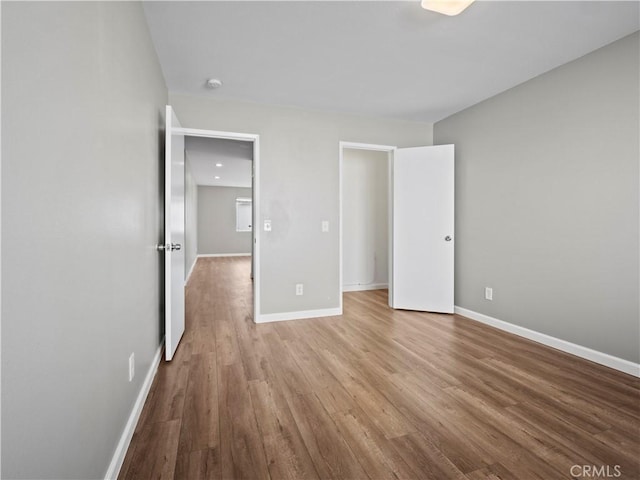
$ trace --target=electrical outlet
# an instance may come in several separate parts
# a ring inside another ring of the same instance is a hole
[[[132,353],[129,357],[129,381],[130,383],[133,379],[135,374],[135,355],[136,354]]]
[[[491,301],[493,300],[493,289],[490,287],[485,287],[485,299]]]
[[[303,295],[303,284],[296,284],[296,295],[299,296]]]

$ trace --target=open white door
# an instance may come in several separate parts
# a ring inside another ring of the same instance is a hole
[[[185,159],[184,155],[185,143],[185,138],[184,134],[176,132],[181,126],[171,106],[166,106],[165,179],[165,232],[164,245],[160,246],[164,251],[165,262],[165,349],[167,362],[172,359],[185,328],[185,258],[183,249],[185,234]]]
[[[390,298],[390,307],[398,309],[452,313],[454,309],[454,145],[443,145],[426,147],[400,148],[395,151],[393,162],[393,207],[392,262],[393,268]]]

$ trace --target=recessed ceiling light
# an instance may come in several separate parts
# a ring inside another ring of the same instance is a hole
[[[220,179],[220,176],[215,176],[214,178],[217,180],[218,179]]]
[[[422,0],[421,4],[422,8],[449,16],[454,16],[459,14],[467,8],[475,0]]]
[[[211,78],[207,80],[206,84],[207,88],[214,89],[220,88],[222,85],[223,84],[221,80],[213,78]]]
[[[224,165],[221,163],[216,163],[215,166],[217,167],[221,167]]]

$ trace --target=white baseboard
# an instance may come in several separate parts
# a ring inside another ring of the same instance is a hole
[[[548,346],[614,369],[640,378],[640,364],[623,359],[576,344],[529,329],[460,307],[456,306],[455,313],[471,319]]]
[[[155,354],[130,415],[112,458],[105,476],[105,480],[116,480],[118,476],[137,424],[139,418],[146,400],[161,359],[164,345],[164,339]]]
[[[256,315],[255,318],[255,323],[263,323],[314,318],[336,316],[342,315],[342,308],[336,308],[300,311],[268,314]]]
[[[197,257],[203,257],[201,258],[212,257],[230,257],[247,256],[251,256],[251,253],[230,253],[226,254],[198,254]]]
[[[375,284],[362,284],[348,285],[344,285],[342,289],[343,292],[363,291],[384,289],[388,289],[388,283],[379,283]]]
[[[190,279],[190,277],[196,265],[198,258],[198,256],[196,256],[189,270],[185,280],[185,286],[186,286]]]

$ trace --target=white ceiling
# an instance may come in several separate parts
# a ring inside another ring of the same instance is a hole
[[[586,1],[477,1],[458,17],[448,17],[421,9],[419,0],[382,2],[345,1],[173,2],[144,2],[144,9],[170,92],[300,107],[434,122],[640,29],[640,2]],[[220,78],[225,83],[219,90],[207,90],[204,85],[209,77]]]
[[[249,142],[188,136],[185,140],[185,150],[191,173],[197,185],[210,186],[244,187],[251,188],[252,184],[252,166],[253,144]],[[221,163],[222,167],[217,167],[215,163]],[[221,177],[216,180],[216,176]]]

